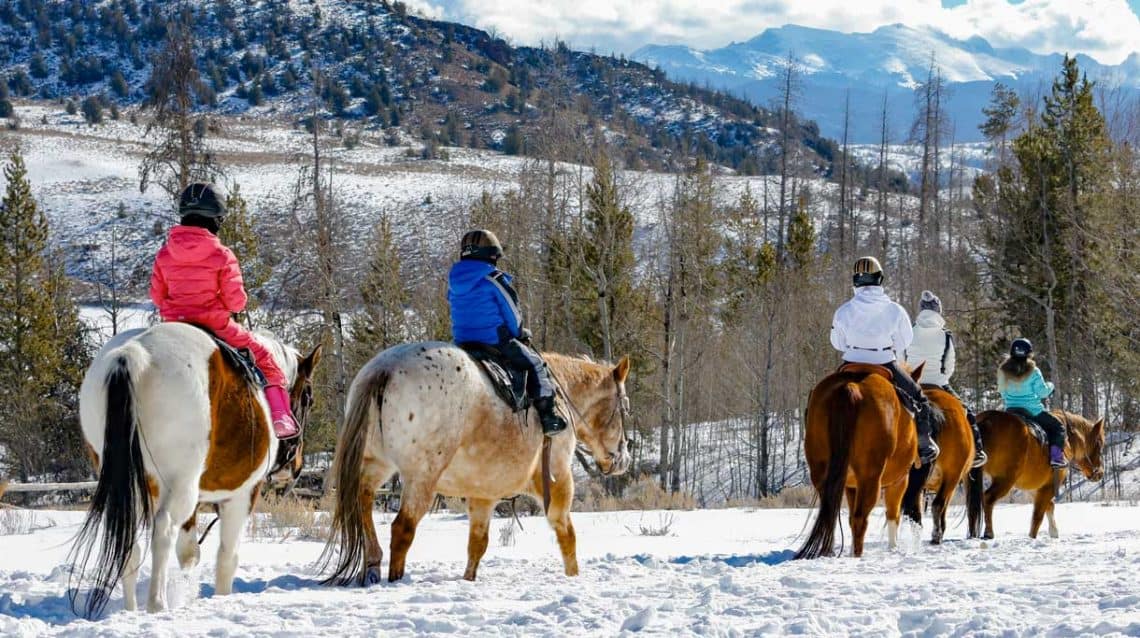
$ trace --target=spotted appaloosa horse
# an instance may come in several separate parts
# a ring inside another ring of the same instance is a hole
[[[262,483],[276,458],[279,446],[271,428],[265,396],[224,360],[212,337],[188,324],[164,323],[145,330],[131,330],[115,336],[100,350],[86,374],[80,390],[80,419],[82,431],[99,478],[89,511],[72,550],[73,576],[82,585],[89,560],[95,553],[91,590],[82,611],[87,618],[101,614],[117,581],[123,580],[125,609],[135,610],[137,578],[143,555],[141,530],[151,527],[152,576],[148,600],[149,611],[166,609],[167,564],[177,533],[176,552],[183,569],[197,564],[196,511],[199,503],[217,504],[221,523],[216,575],[216,594],[230,594],[241,533]],[[319,346],[306,357],[264,335],[259,335],[287,376],[298,421],[304,423],[312,401],[310,376],[321,355]],[[77,605],[79,586],[69,588],[73,607]],[[301,453],[283,473],[297,472]]]
[[[334,469],[337,500],[325,562],[335,559],[337,565],[328,581],[340,584],[379,582],[382,553],[372,518],[375,490],[397,471],[403,483],[400,511],[392,525],[389,582],[403,578],[406,556],[418,525],[437,493],[466,498],[470,523],[466,579],[474,581],[479,563],[487,547],[489,519],[499,499],[522,493],[538,496],[542,492],[541,450],[544,438],[534,411],[525,422],[504,404],[479,366],[464,352],[450,343],[410,343],[387,349],[371,360],[356,376],[348,396],[345,425],[337,441]],[[565,393],[573,428],[552,438],[550,468],[553,480],[547,517],[556,534],[567,576],[577,575],[576,539],[569,513],[575,490],[571,470],[576,444],[588,448],[604,474],[621,474],[630,464],[623,422],[627,404],[624,384],[630,365],[625,357],[616,366],[552,354],[543,355]]]

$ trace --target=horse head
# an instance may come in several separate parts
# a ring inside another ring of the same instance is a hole
[[[1073,454],[1073,461],[1087,478],[1094,481],[1099,481],[1103,479],[1104,475],[1102,455],[1105,439],[1104,418],[1100,418],[1094,423],[1090,424],[1088,420],[1080,416],[1064,412],[1062,417],[1069,427],[1069,440]]]
[[[583,366],[593,369],[593,374],[582,375],[582,380],[565,389],[571,394],[571,409],[576,413],[573,421],[576,435],[580,444],[587,448],[597,463],[599,470],[605,475],[619,475],[628,470],[632,460],[624,427],[624,420],[630,413],[629,399],[625,389],[625,382],[630,368],[629,357],[624,357],[615,365],[583,362]],[[580,400],[581,411],[573,403]]]
[[[295,450],[289,450],[283,445],[278,447],[278,458],[275,464],[282,466],[270,479],[271,483],[293,482],[299,477],[303,467],[303,448],[304,434],[314,402],[312,387],[312,374],[322,355],[322,347],[319,343],[306,357],[291,348],[285,348],[286,360],[294,365],[282,366],[290,385],[290,394],[291,408],[301,431]],[[282,457],[288,453],[294,454],[291,459]]]

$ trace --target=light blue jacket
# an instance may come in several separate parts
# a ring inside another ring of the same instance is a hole
[[[1054,385],[1050,382],[1046,382],[1039,368],[1034,367],[1030,373],[1019,379],[1010,379],[1004,371],[998,370],[998,389],[1001,394],[1005,408],[1022,408],[1034,416],[1045,410],[1043,400],[1051,395],[1054,390]]]

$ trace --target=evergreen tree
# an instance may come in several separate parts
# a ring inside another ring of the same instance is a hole
[[[0,362],[0,408],[6,416],[0,423],[0,444],[6,449],[5,461],[22,480],[43,475],[73,476],[83,464],[75,416],[75,398],[89,355],[61,259],[48,249],[49,230],[47,220],[33,198],[22,156],[16,150],[3,169],[7,185],[0,212],[0,313],[6,318],[0,325],[0,349],[6,354]]]
[[[364,277],[359,286],[362,304],[362,313],[353,321],[351,333],[352,342],[351,355],[353,362],[350,368],[357,369],[381,350],[409,339],[408,328],[405,319],[405,308],[411,303],[411,291],[402,272],[400,254],[389,219],[385,215],[376,227],[370,245],[370,257]]]
[[[240,185],[235,182],[229,188],[225,202],[226,216],[218,235],[221,242],[232,250],[241,266],[244,285],[249,295],[246,312],[251,312],[259,306],[258,293],[268,281],[272,273],[272,269],[261,253],[260,238],[255,226],[246,201],[240,192]]]

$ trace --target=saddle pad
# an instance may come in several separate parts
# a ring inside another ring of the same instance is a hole
[[[877,374],[883,377],[888,381],[892,381],[892,373],[885,367],[877,364],[855,363],[844,363],[839,369],[839,373],[859,374],[868,375],[873,374]]]
[[[1048,444],[1047,435],[1043,427],[1037,423],[1029,412],[1021,408],[1010,408],[1005,411],[1020,420],[1025,426],[1030,434],[1043,446]]]
[[[530,401],[526,391],[527,372],[513,369],[502,357],[489,346],[481,344],[463,344],[459,346],[473,359],[478,363],[491,382],[497,395],[509,406],[514,413],[530,408]]]
[[[238,350],[219,338],[209,329],[196,324],[188,324],[200,329],[212,338],[218,348],[223,359],[231,368],[240,373],[245,380],[256,388],[261,389],[269,385],[263,373],[257,366],[251,352],[245,348]]]

